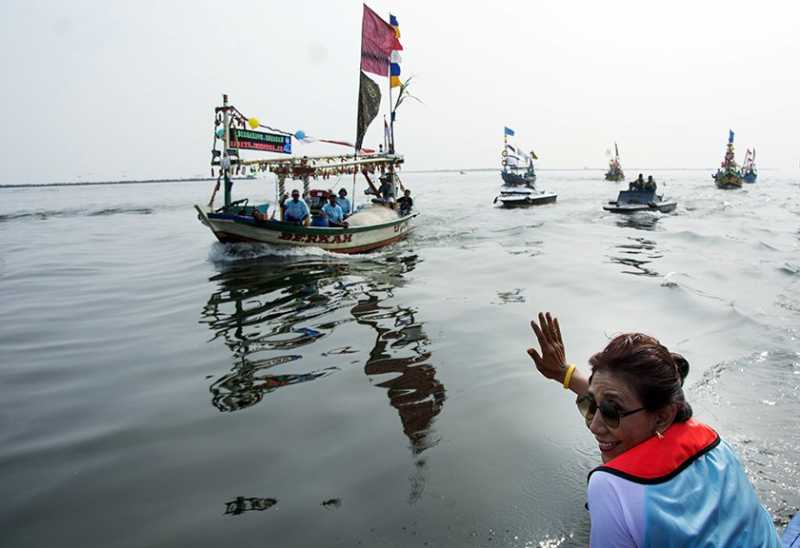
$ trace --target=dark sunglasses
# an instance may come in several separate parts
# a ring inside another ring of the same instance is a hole
[[[586,421],[587,427],[591,423],[599,408],[603,422],[610,428],[615,429],[619,427],[620,421],[623,418],[641,411],[645,409],[644,407],[628,411],[621,409],[613,402],[603,401],[598,404],[593,395],[587,394],[579,397],[576,401],[579,411]]]

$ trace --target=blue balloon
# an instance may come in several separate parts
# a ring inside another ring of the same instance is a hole
[[[306,136],[305,132],[301,130],[298,130],[294,135],[297,140],[304,140]]]
[[[224,136],[224,127],[218,127],[215,132],[216,137],[219,138],[223,138]]]

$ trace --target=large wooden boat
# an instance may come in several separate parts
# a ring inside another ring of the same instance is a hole
[[[390,154],[374,154],[355,157],[349,156],[297,157],[256,161],[242,161],[242,165],[255,166],[261,171],[268,171],[276,174],[278,181],[275,203],[249,203],[248,199],[233,201],[228,197],[223,207],[215,208],[211,202],[206,206],[195,205],[200,221],[210,229],[221,243],[251,242],[293,247],[316,247],[331,251],[345,253],[359,253],[371,251],[403,239],[414,227],[412,221],[417,214],[395,209],[396,204],[383,200],[370,175],[383,172],[383,183],[402,189],[402,184],[396,172],[403,162],[403,157]],[[311,188],[311,180],[328,179],[331,175],[354,174],[361,173],[367,182],[369,195],[374,197],[356,208],[353,214],[346,218],[347,226],[325,227],[287,222],[283,218],[283,209],[280,205],[285,194],[287,180],[301,180],[303,184],[302,194],[309,203],[309,221],[319,213],[320,205],[327,197],[327,190]],[[226,187],[230,188],[233,182],[226,182]]]
[[[735,160],[734,144],[734,132],[729,129],[729,137],[724,158],[719,169],[712,176],[717,187],[723,189],[734,189],[741,188],[742,184],[742,175]]]
[[[620,157],[617,144],[615,141],[615,156],[610,160],[609,164],[609,168],[605,175],[605,180],[615,182],[619,182],[624,181],[624,173],[621,167]]]
[[[390,25],[364,4],[362,26],[362,47],[356,139],[354,144],[339,140],[313,139],[301,131],[289,132],[262,125],[257,119],[245,116],[223,96],[223,104],[215,110],[214,146],[212,152],[212,171],[217,168],[219,176],[207,206],[195,205],[200,221],[209,228],[220,242],[253,242],[288,247],[315,247],[342,253],[367,252],[393,243],[407,236],[413,228],[410,192],[403,184],[398,174],[404,160],[395,150],[393,127],[397,108],[409,96],[406,92],[410,79],[403,83],[399,81],[399,56],[395,55],[402,48],[396,23]],[[248,199],[232,200],[233,176],[269,172],[277,178],[274,203],[250,203]],[[367,72],[391,79],[389,90],[389,110],[391,125],[386,127],[384,148],[378,153],[361,147],[367,128],[380,109],[381,95],[379,85],[367,76]],[[341,209],[326,179],[352,174],[354,195],[357,177],[362,175],[367,185],[365,203],[348,205]],[[292,139],[305,143],[318,141],[351,148],[350,154],[319,156],[292,156]],[[243,151],[291,155],[264,159],[245,159]],[[215,195],[224,183],[224,203],[220,208],[214,205]],[[294,196],[290,201],[286,190],[295,181],[302,182],[302,189],[292,188]],[[392,87],[400,87],[396,102],[392,102]],[[322,188],[311,188],[315,182]],[[220,140],[222,150],[216,149]]]

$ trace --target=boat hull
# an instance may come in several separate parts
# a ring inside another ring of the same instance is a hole
[[[668,213],[674,211],[677,206],[677,202],[670,200],[664,200],[662,195],[657,195],[655,190],[625,190],[619,192],[617,200],[608,202],[603,208],[605,211],[625,214],[643,211],[655,211],[663,213]]]
[[[757,173],[746,173],[742,175],[742,182],[747,183],[751,184],[756,182],[757,180]]]
[[[602,207],[604,210],[612,213],[626,214],[630,214],[643,211],[657,211],[663,213],[669,213],[675,210],[677,206],[677,202],[659,202],[661,203],[647,204],[638,204],[616,205],[610,203]]]
[[[409,215],[378,224],[345,228],[333,227],[309,227],[271,220],[263,221],[250,217],[213,212],[195,205],[200,221],[210,229],[220,242],[227,243],[243,242],[260,243],[293,248],[311,247],[339,253],[364,253],[390,245],[405,238],[414,229],[412,221],[416,214]]]
[[[713,176],[716,186],[721,189],[734,189],[741,188],[742,184],[742,177],[737,173],[718,173]]]
[[[496,198],[495,201],[500,203],[503,208],[515,208],[551,204],[556,202],[557,198],[557,194],[551,193],[542,193],[540,194],[516,195],[511,195],[505,196],[501,195]]]
[[[615,182],[620,182],[624,180],[624,174],[620,172],[612,173],[614,172],[607,172],[605,175],[605,179],[606,181]]]

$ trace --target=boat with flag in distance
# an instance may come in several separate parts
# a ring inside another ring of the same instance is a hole
[[[624,181],[624,173],[621,167],[620,157],[616,141],[614,144],[615,151],[615,155],[609,162],[609,168],[605,175],[605,180],[608,181],[617,182]],[[610,150],[606,153],[610,155]]]
[[[758,174],[755,162],[755,158],[756,152],[754,148],[752,149],[746,149],[745,158],[742,167],[742,180],[746,183],[755,183],[757,180]]]
[[[509,137],[516,135],[512,128],[504,127],[504,144],[501,156],[501,176],[503,183],[500,189],[500,194],[496,196],[493,203],[499,203],[504,207],[510,208],[553,203],[557,200],[557,194],[541,191],[536,188],[536,175],[533,160],[539,159],[534,152],[526,153],[519,147],[509,142]]]
[[[636,181],[629,183],[629,188],[619,192],[617,200],[608,202],[603,208],[606,212],[628,214],[643,211],[651,211],[665,213],[673,212],[677,206],[677,201],[665,199],[663,195],[657,194],[657,185],[651,176],[646,182],[640,176]]]
[[[504,126],[504,143],[503,150],[501,154],[501,164],[502,168],[501,175],[503,182],[510,185],[531,185],[535,183],[536,179],[536,175],[533,160],[538,158],[533,151],[529,154],[510,143],[508,138],[515,136],[515,130]],[[520,164],[522,160],[523,165]]]
[[[720,167],[714,175],[712,175],[717,187],[723,189],[732,189],[741,188],[742,184],[742,175],[735,160],[734,143],[734,134],[733,130],[729,130],[729,136],[727,145],[725,155]]]
[[[405,238],[413,228],[414,213],[410,193],[398,176],[405,159],[396,152],[393,131],[397,108],[408,98],[417,99],[408,93],[409,79],[401,83],[398,51],[402,49],[396,17],[391,17],[392,24],[386,22],[364,4],[362,24],[362,45],[357,116],[356,138],[354,143],[338,139],[317,139],[301,131],[288,132],[264,125],[256,118],[246,116],[223,95],[223,104],[215,109],[214,143],[211,162],[213,176],[216,168],[218,177],[208,205],[195,205],[200,221],[209,228],[220,242],[250,242],[293,247],[314,247],[340,253],[361,253],[384,247]],[[248,198],[232,200],[233,177],[237,174],[270,172],[276,178],[274,203],[250,203]],[[388,108],[391,122],[387,127],[381,152],[362,147],[367,128],[380,111],[381,87],[366,74],[375,74],[389,80]],[[340,189],[340,199],[328,189],[332,177],[353,176],[353,189],[360,174],[366,184],[365,203],[350,205],[345,189]],[[292,155],[292,142],[318,142],[347,147],[352,151],[336,155]],[[249,152],[270,153],[279,157],[247,159],[243,156]],[[224,204],[215,208],[215,196],[224,183]],[[299,181],[291,191],[291,198],[287,193],[287,184]],[[400,88],[396,100],[392,101],[392,88]],[[321,183],[323,188],[312,188],[312,182]]]

